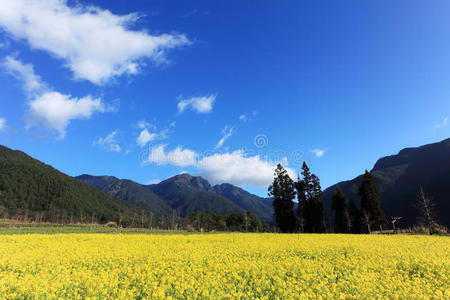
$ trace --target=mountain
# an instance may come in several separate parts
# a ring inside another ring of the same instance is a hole
[[[234,212],[240,213],[244,211],[243,209],[235,204],[230,200],[222,196],[215,193],[214,190],[208,182],[200,177],[194,177],[188,174],[182,174],[163,181],[159,184],[148,186],[148,188],[162,198],[165,199],[172,209],[177,210],[181,216],[187,216],[193,212],[198,211],[209,211],[213,213],[219,213],[226,214]]]
[[[147,187],[139,184],[130,180],[121,180],[112,176],[93,176],[84,174],[75,178],[97,189],[107,193],[112,196],[123,200],[136,206],[153,212],[158,215],[167,215],[171,212],[171,208],[167,203],[167,202],[154,193]]]
[[[416,219],[419,214],[414,205],[419,188],[422,185],[426,194],[434,199],[436,203],[436,211],[440,224],[450,227],[450,138],[443,141],[414,148],[408,148],[401,150],[398,154],[379,159],[371,171],[381,192],[381,206],[387,216],[400,216],[404,218],[400,221],[400,226],[412,226],[416,224]],[[358,203],[357,190],[362,181],[362,175],[348,181],[344,181],[330,187],[324,191],[323,202],[330,216],[331,198],[334,191],[337,185],[344,191],[348,199],[352,198]]]
[[[224,184],[213,186],[215,192],[229,199],[234,203],[245,210],[251,211],[252,212],[259,216],[260,219],[268,223],[273,223],[273,213],[272,199],[268,198],[263,198],[252,194],[240,188],[230,184],[224,183]]]
[[[143,185],[127,180],[120,180],[114,177],[108,176],[99,176],[81,175],[76,178],[111,195],[127,201],[137,206],[149,209],[156,214],[167,215],[173,210],[177,211],[181,217],[187,216],[196,211],[209,211],[213,213],[227,214],[232,212],[241,213],[248,210],[254,213],[264,221],[271,224],[273,211],[271,201],[251,194],[242,189],[229,184],[218,185],[213,187],[207,180],[187,174],[182,174],[170,178],[158,184],[148,185]]]
[[[73,220],[91,220],[93,216],[97,221],[104,222],[118,220],[120,215],[130,216],[136,208],[124,201],[110,196],[55,169],[35,159],[20,151],[15,151],[0,145],[0,212],[3,216],[25,215],[31,218],[39,218],[47,221]]]

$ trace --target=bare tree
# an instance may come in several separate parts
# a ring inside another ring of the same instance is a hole
[[[352,220],[349,212],[347,208],[347,206],[344,210],[344,215],[345,223],[347,227],[347,232],[350,233],[351,233],[352,225]]]
[[[396,230],[396,226],[395,224],[403,218],[401,217],[391,217],[391,221],[393,230],[393,233],[396,233],[397,229]]]
[[[133,225],[134,227],[135,216],[136,218],[136,213],[134,213],[132,221],[130,228],[134,228]]]
[[[371,227],[372,223],[370,213],[369,213],[365,211],[363,213],[363,221],[364,223],[367,227],[368,233],[371,234]]]
[[[150,219],[149,223],[150,229],[152,229],[153,219],[153,214],[154,213],[150,212]]]
[[[437,220],[435,214],[435,201],[431,198],[426,196],[421,185],[419,191],[417,198],[415,206],[420,211],[421,215],[418,219],[419,223],[427,227],[430,235],[432,235],[433,231],[433,227],[437,224]]]
[[[244,215],[244,222],[245,232],[248,232],[249,222],[248,212],[247,211]]]
[[[144,211],[142,208],[141,213],[141,228],[144,228],[144,222],[145,220],[144,215]]]

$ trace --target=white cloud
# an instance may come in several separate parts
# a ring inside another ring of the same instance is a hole
[[[144,120],[140,120],[137,125],[139,129],[147,129],[151,128],[152,129],[156,129],[154,125],[151,123]]]
[[[98,145],[103,147],[110,151],[116,152],[120,152],[121,151],[121,147],[117,142],[115,138],[117,134],[117,131],[113,131],[105,137],[104,138],[100,138],[92,143],[95,145]]]
[[[95,99],[88,95],[88,96],[82,98],[78,98],[56,92],[46,92],[29,102],[29,110],[27,120],[28,126],[42,124],[47,127],[59,131],[60,138],[64,138],[66,132],[66,128],[70,122],[75,119],[88,119],[96,112],[103,112],[106,110],[103,103],[100,99]]]
[[[210,96],[198,97],[194,97],[186,99],[181,99],[178,103],[178,113],[182,113],[187,109],[191,108],[190,109],[194,110],[198,113],[211,113],[216,97],[215,95],[208,95]]]
[[[4,118],[0,118],[0,131],[4,131],[6,127],[6,119]]]
[[[267,187],[273,180],[274,171],[278,162],[267,162],[258,155],[247,157],[244,152],[240,150],[229,153],[221,153],[209,155],[202,157],[193,150],[183,149],[179,147],[174,150],[166,152],[165,149],[166,145],[160,145],[150,149],[148,159],[143,163],[154,163],[158,165],[163,165],[167,164],[182,167],[194,167],[198,169],[202,175],[213,183],[222,183],[226,182],[240,186],[248,185],[256,187]],[[297,178],[294,170],[287,168],[289,174],[293,179]],[[286,164],[286,158],[282,163]]]
[[[155,133],[150,133],[147,128],[144,128],[140,133],[137,139],[137,144],[142,147],[143,147],[149,142],[154,140],[157,136],[157,134]]]
[[[27,127],[41,124],[48,128],[53,129],[59,132],[59,138],[64,138],[67,127],[72,120],[79,119],[89,119],[93,113],[98,112],[117,111],[117,105],[109,106],[105,106],[100,98],[94,98],[89,95],[80,98],[74,97],[54,91],[36,75],[32,64],[26,64],[8,55],[2,64],[7,72],[23,83],[23,87],[29,98],[28,104]]]
[[[441,123],[435,125],[434,128],[437,129],[441,129],[447,127],[448,125],[449,118],[447,117],[445,117]]]
[[[198,167],[200,170],[201,174],[213,183],[230,183],[239,186],[247,185],[257,187],[268,187],[273,180],[274,171],[278,162],[267,162],[258,155],[247,157],[241,149],[230,153],[216,154],[205,157],[198,162]],[[294,179],[295,177],[295,170],[287,169],[290,176]]]
[[[317,149],[312,149],[314,150],[310,150],[315,156],[319,158],[323,156],[324,156],[324,155],[326,151],[327,150]]]
[[[35,74],[33,64],[25,64],[11,56],[7,56],[3,61],[2,65],[7,72],[15,78],[23,83],[23,87],[26,92],[31,95],[33,94],[40,93],[48,89],[48,88],[38,75]]]
[[[232,127],[226,126],[222,131],[222,135],[223,135],[219,142],[217,144],[215,148],[216,149],[222,147],[226,140],[232,136],[234,129],[234,127]]]
[[[159,145],[150,149],[148,158],[143,163],[154,163],[158,165],[165,165],[167,164],[177,166],[179,167],[192,166],[196,165],[196,159],[197,155],[194,151],[187,149],[183,149],[180,147],[178,147],[174,150],[167,152],[165,150],[166,145]]]
[[[102,84],[114,77],[126,74],[136,74],[144,64],[142,58],[149,58],[158,63],[165,62],[166,51],[172,48],[179,47],[190,43],[186,36],[181,34],[170,34],[152,35],[144,31],[131,30],[140,16],[139,14],[116,15],[107,10],[92,6],[86,6],[78,3],[73,6],[67,6],[67,0],[48,0],[44,1],[34,0],[0,0],[0,27],[17,39],[24,40],[33,48],[46,51],[58,58],[64,60],[64,66],[68,67],[77,79],[86,79],[96,84]]]

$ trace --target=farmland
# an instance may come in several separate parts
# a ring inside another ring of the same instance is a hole
[[[64,298],[117,298],[122,299],[141,298],[260,298],[264,299],[299,298],[303,299],[320,298],[350,299],[357,298],[384,298],[403,299],[407,298],[440,299],[450,297],[450,238],[441,236],[378,236],[322,235],[242,234],[97,234],[28,234],[0,235],[0,298],[8,299],[41,298],[51,299]]]

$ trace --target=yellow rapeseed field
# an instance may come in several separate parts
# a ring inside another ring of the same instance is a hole
[[[433,236],[302,235],[256,234],[150,235],[75,234],[37,235],[0,235],[0,299],[103,299],[107,298],[126,299],[230,299],[234,298],[293,299],[450,299],[450,238]]]

